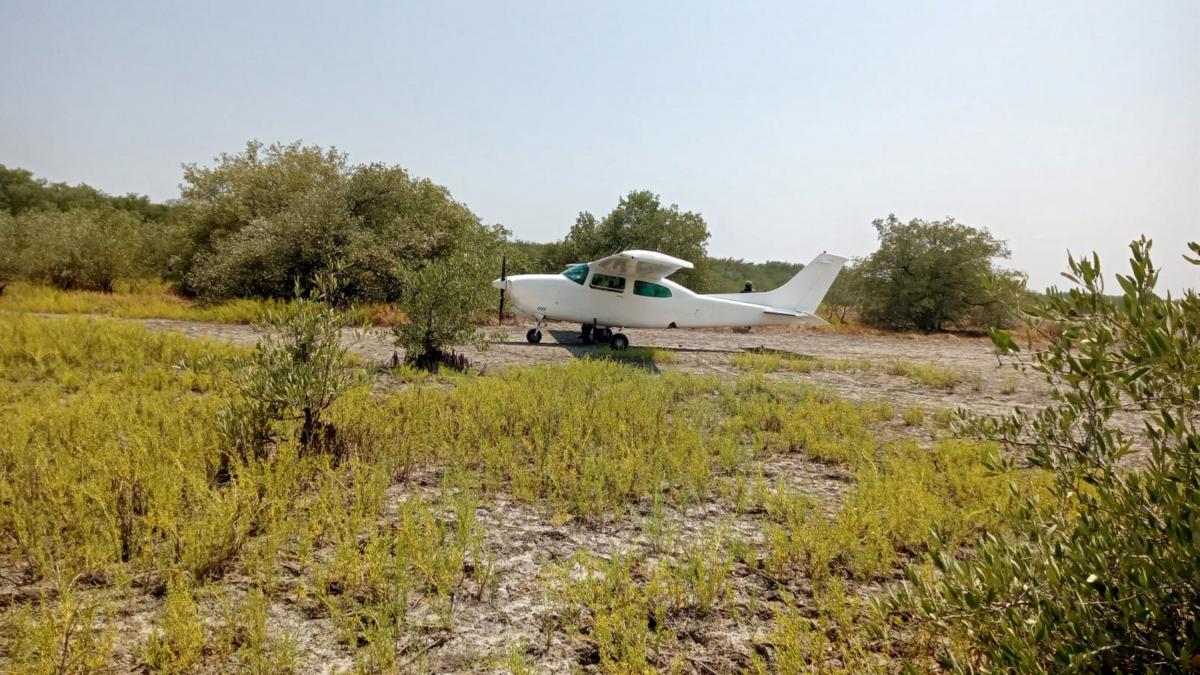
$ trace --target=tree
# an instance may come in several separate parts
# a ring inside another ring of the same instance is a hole
[[[376,164],[349,167],[345,156],[331,150],[297,144],[268,146],[252,141],[242,154],[221,156],[215,169],[188,166],[185,171],[184,202],[188,213],[189,243],[178,262],[184,291],[212,300],[241,296],[288,297],[298,279],[304,292],[311,291],[310,280],[337,267],[340,284],[335,303],[396,301],[402,296],[405,271],[430,260],[458,256],[468,245],[485,248],[497,258],[503,229],[484,226],[470,210],[452,198],[448,191],[426,179],[415,179],[399,167]]]
[[[28,211],[18,218],[16,226],[25,245],[21,253],[21,270],[32,279],[50,283],[65,290],[90,290],[111,292],[116,279],[132,276],[136,269],[136,253],[141,241],[141,219],[132,213],[109,208],[99,209],[74,209],[66,212],[48,211]]]
[[[819,310],[827,320],[845,323],[848,317],[852,311],[861,311],[863,281],[859,263],[853,262],[844,266],[834,281],[822,302]]]
[[[979,229],[956,223],[953,218],[942,221],[926,221],[915,219],[905,223],[890,215],[872,222],[879,235],[880,247],[860,264],[863,317],[868,324],[892,328],[914,327],[927,331],[941,330],[948,324],[960,321],[971,309],[993,301],[987,295],[986,280],[997,273],[992,259],[1008,257],[1009,251],[1005,242],[996,239],[985,229]]]
[[[776,288],[784,284],[805,266],[801,263],[792,263],[780,261],[768,261],[761,263],[748,262],[740,259],[726,258],[713,258],[708,260],[708,271],[704,286],[692,290],[711,293],[731,293],[741,291],[746,281],[750,281],[756,291],[764,291]]]
[[[6,167],[0,163],[0,211],[15,215],[38,210],[51,210],[64,211],[79,208],[95,209],[108,207],[137,214],[141,219],[158,222],[165,222],[174,218],[176,207],[172,204],[153,203],[148,197],[131,193],[123,196],[111,196],[86,184],[72,186],[65,183],[51,183],[44,179],[36,178],[27,170]]]
[[[492,266],[492,257],[483,252],[466,252],[453,258],[437,259],[406,274],[403,294],[398,304],[406,316],[406,322],[393,328],[396,345],[404,350],[406,362],[430,370],[436,370],[441,364],[460,365],[449,350],[456,345],[471,343],[482,346],[485,338],[478,333],[475,322],[480,312],[497,298],[487,281],[497,272]]]
[[[681,211],[677,205],[663,206],[658,195],[646,190],[631,192],[620,199],[618,205],[601,220],[587,212],[580,213],[569,233],[556,248],[554,266],[560,270],[570,263],[591,261],[627,249],[641,249],[658,251],[692,262],[696,269],[679,271],[673,277],[677,282],[696,288],[702,288],[706,282],[708,266],[707,243],[710,235],[703,217],[698,213]]]
[[[1051,477],[1048,496],[1028,496],[1012,534],[983,540],[967,558],[945,550],[933,553],[939,576],[913,575],[911,587],[887,605],[914,618],[950,647],[945,660],[954,670],[984,672],[1154,672],[1193,670],[1200,665],[1200,440],[1196,404],[1200,398],[1200,295],[1189,289],[1180,300],[1156,293],[1158,272],[1150,260],[1150,242],[1143,239],[1132,243],[1131,274],[1116,276],[1124,294],[1115,302],[1105,295],[1098,256],[1070,261],[1068,279],[1078,286],[1065,293],[1053,292],[1030,311],[1030,331],[1052,321],[1063,330],[1042,336],[1046,345],[1025,358],[1009,333],[992,331],[997,349],[1019,367],[1031,370],[1051,384],[1054,403],[1037,412],[1018,409],[1006,418],[966,418],[959,431],[1004,443],[1010,454],[993,460],[1005,470],[1021,458]],[[1143,434],[1135,440],[1113,417],[1123,409],[1139,413]],[[1197,258],[1184,258],[1200,266],[1200,244],[1190,243]],[[1140,461],[1122,462],[1137,452]]]

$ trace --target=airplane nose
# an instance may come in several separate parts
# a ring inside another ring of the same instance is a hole
[[[497,278],[491,282],[492,287],[499,290],[506,290],[510,284],[509,280]]]

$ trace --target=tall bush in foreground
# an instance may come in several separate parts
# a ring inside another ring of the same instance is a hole
[[[264,457],[281,432],[283,425],[299,423],[297,438],[302,450],[339,453],[335,427],[324,419],[325,413],[341,395],[363,380],[361,372],[353,368],[347,350],[339,340],[344,317],[325,300],[337,291],[337,282],[329,275],[316,281],[317,289],[309,298],[300,298],[286,309],[268,312],[265,322],[266,334],[259,342],[250,358],[241,365],[237,388],[240,395],[223,417],[225,435],[241,458]],[[221,473],[227,473],[229,456],[224,455]]]
[[[1031,312],[1033,321],[1058,322],[1065,328],[1042,349],[1023,356],[1010,336],[996,330],[994,340],[1001,353],[1046,378],[1055,403],[1038,412],[1019,410],[1003,419],[967,419],[966,432],[1000,440],[1055,477],[1050,501],[1028,500],[1014,535],[987,539],[965,560],[946,550],[933,555],[942,575],[936,579],[913,577],[913,586],[890,606],[910,613],[938,634],[951,637],[945,660],[954,670],[1036,672],[1161,672],[1200,668],[1200,436],[1197,431],[1200,390],[1200,295],[1189,289],[1180,300],[1156,294],[1157,272],[1150,259],[1150,242],[1143,239],[1132,243],[1131,274],[1116,276],[1123,292],[1119,302],[1106,300],[1098,257],[1071,261],[1067,278],[1078,286],[1067,293],[1053,295]],[[1134,458],[1135,440],[1113,421],[1119,410],[1140,413],[1148,454]],[[1200,244],[1190,243],[1191,250],[1200,255]]]
[[[450,347],[470,343],[481,347],[485,338],[477,331],[475,323],[480,311],[497,297],[488,282],[489,274],[486,254],[469,252],[454,258],[435,261],[405,276],[405,291],[398,304],[406,316],[406,321],[393,329],[396,345],[404,350],[406,362],[435,371],[441,363],[451,363]]]

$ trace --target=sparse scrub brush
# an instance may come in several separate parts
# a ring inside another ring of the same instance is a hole
[[[225,434],[242,459],[264,457],[283,423],[299,422],[298,441],[303,450],[339,454],[344,450],[337,437],[337,429],[325,419],[325,413],[343,393],[364,381],[362,372],[353,368],[347,349],[340,343],[342,320],[340,312],[323,301],[337,289],[337,281],[331,274],[320,278],[313,296],[299,299],[285,310],[269,312],[263,325],[267,332],[240,370],[237,387],[240,397],[223,415]]]

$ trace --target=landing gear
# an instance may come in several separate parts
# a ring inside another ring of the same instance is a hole
[[[629,348],[629,341],[628,337],[621,333],[614,333],[609,339],[609,343],[612,350],[620,351]]]
[[[541,342],[542,336],[540,329],[536,328],[532,328],[527,332],[526,337],[527,341],[532,344],[537,344]]]
[[[581,324],[581,334],[580,339],[583,344],[591,344],[593,341],[593,326],[590,324]]]
[[[609,328],[600,328],[596,327],[593,332],[593,337],[596,342],[610,342],[613,336],[613,331]]]

